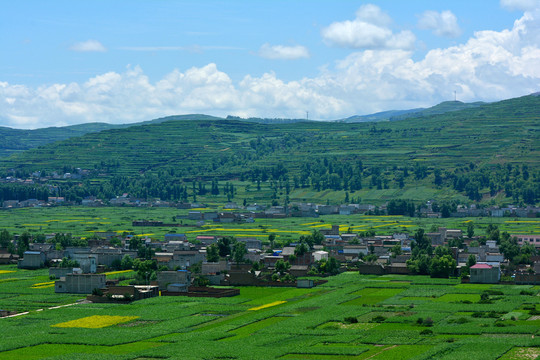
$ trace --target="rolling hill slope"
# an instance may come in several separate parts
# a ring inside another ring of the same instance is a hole
[[[540,97],[526,96],[467,109],[393,122],[366,123],[306,122],[286,124],[265,124],[227,120],[165,120],[159,123],[103,131],[47,145],[2,159],[0,165],[4,170],[11,169],[29,172],[35,170],[59,171],[76,168],[92,169],[106,177],[123,176],[130,179],[167,174],[171,181],[182,184],[194,181],[231,181],[236,179],[297,181],[300,185],[326,188],[335,191],[353,189],[349,183],[357,174],[362,185],[383,189],[397,187],[406,188],[421,184],[437,190],[452,185],[461,174],[483,170],[483,175],[477,180],[480,191],[490,185],[492,168],[524,166],[536,180],[540,155],[539,143]],[[420,172],[415,179],[407,178],[408,170]],[[499,184],[493,192],[499,192],[505,181],[497,180]],[[441,183],[437,184],[436,176],[442,177]],[[400,177],[404,177],[404,187],[400,182]],[[457,191],[466,191],[458,186]]]

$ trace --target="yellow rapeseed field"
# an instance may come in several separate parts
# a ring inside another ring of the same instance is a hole
[[[3,274],[12,273],[16,271],[4,270],[0,270],[0,274]]]
[[[277,301],[270,303],[248,309],[250,311],[255,311],[270,307],[276,306],[287,302],[285,301]]]
[[[51,325],[52,327],[71,328],[101,328],[127,322],[138,318],[138,316],[119,316],[97,315],[88,317],[82,318],[66,322],[53,325]]]
[[[120,271],[116,271],[108,272],[104,273],[107,275],[111,275],[124,273],[133,272],[133,270],[122,270]]]

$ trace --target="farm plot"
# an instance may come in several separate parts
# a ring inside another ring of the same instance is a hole
[[[0,359],[86,358],[85,359],[137,359],[138,358],[182,359],[535,359],[540,348],[540,321],[535,317],[540,305],[539,287],[496,285],[496,286],[462,285],[455,279],[433,279],[425,276],[363,276],[352,272],[328,278],[328,283],[312,289],[244,287],[236,298],[157,297],[127,304],[81,304],[55,309],[48,308],[12,318],[0,318],[4,336],[0,343]],[[33,278],[23,271],[0,275],[0,279],[17,278],[3,284],[15,284],[12,293],[0,293],[0,303],[9,303],[10,295],[24,301],[40,303],[45,300],[60,302],[66,298],[54,298],[54,288],[30,289],[35,284],[47,283],[47,279],[38,271]],[[478,303],[482,294],[490,291],[492,302]],[[519,295],[524,288],[533,295]],[[38,302],[32,296],[42,297]]]

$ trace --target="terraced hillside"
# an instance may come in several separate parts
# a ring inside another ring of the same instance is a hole
[[[175,121],[104,131],[48,145],[3,159],[0,165],[3,170],[12,169],[24,172],[37,170],[58,171],[75,168],[94,169],[108,177],[123,176],[133,179],[143,176],[168,174],[172,181],[181,184],[196,181],[230,181],[249,178],[252,182],[270,180],[295,182],[295,187],[313,187],[318,191],[322,189],[355,191],[368,186],[380,189],[407,188],[422,185],[438,190],[451,187],[478,201],[489,190],[492,197],[505,190],[508,197],[512,196],[507,184],[516,189],[529,187],[533,193],[525,202],[536,202],[539,196],[538,179],[540,96],[527,96],[459,111],[393,122],[347,124],[349,123],[305,122],[286,124],[263,124],[229,120]],[[462,185],[458,184],[461,175],[467,178]],[[470,180],[475,189],[465,190]]]

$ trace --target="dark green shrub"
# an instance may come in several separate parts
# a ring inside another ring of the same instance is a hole
[[[432,335],[433,333],[433,331],[429,329],[425,329],[421,331],[420,334],[421,335]]]
[[[344,323],[352,324],[357,323],[358,323],[358,319],[355,317],[345,317],[344,319]]]
[[[386,319],[386,317],[379,315],[375,316],[371,321],[371,322],[380,323],[385,321]]]
[[[103,296],[103,292],[102,290],[98,288],[94,288],[92,291],[92,295],[99,296]]]

